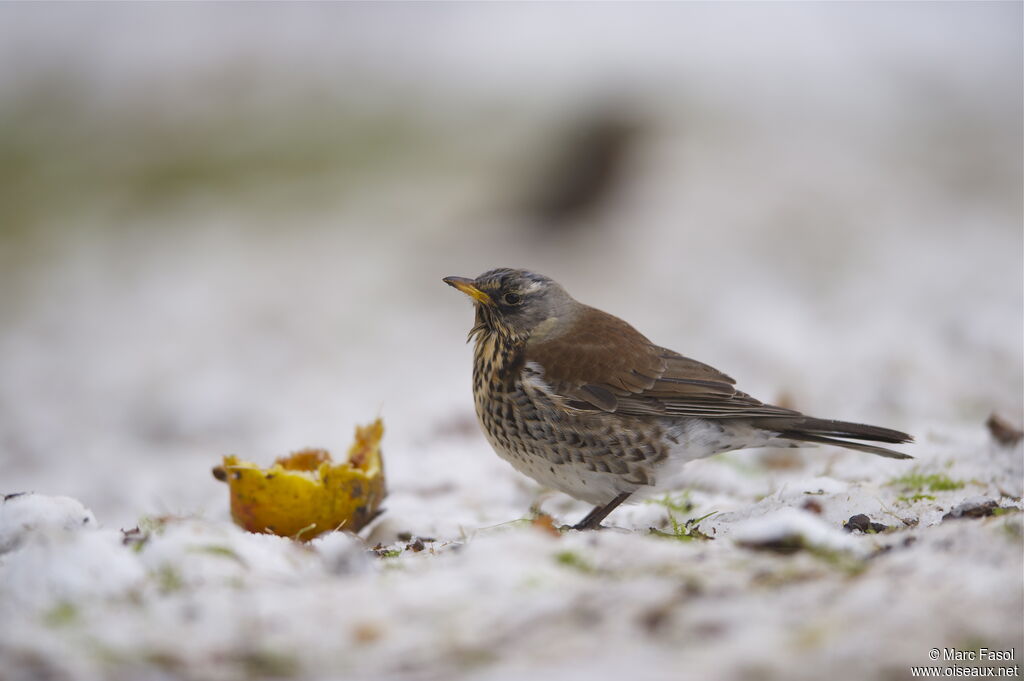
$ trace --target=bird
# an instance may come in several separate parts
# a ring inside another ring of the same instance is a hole
[[[476,317],[467,340],[474,343],[472,382],[475,410],[486,439],[500,457],[545,487],[552,488],[595,506],[573,529],[598,530],[606,517],[622,503],[671,486],[680,479],[684,463],[727,451],[768,446],[832,445],[895,459],[911,459],[909,455],[873,443],[912,443],[912,435],[889,428],[807,416],[798,411],[765,403],[735,388],[735,379],[712,367],[656,344],[620,318],[575,300],[562,286],[549,277],[522,269],[496,268],[474,278],[447,276],[443,281],[473,299]]]

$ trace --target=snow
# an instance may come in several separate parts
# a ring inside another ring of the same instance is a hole
[[[338,532],[304,546],[283,538],[246,533],[221,519],[164,518],[127,543],[118,530],[88,529],[52,534],[40,528],[0,562],[0,613],[9,624],[0,651],[17,662],[15,673],[30,678],[48,649],[61,648],[63,656],[40,667],[48,673],[83,678],[183,677],[232,678],[249,673],[295,676],[506,678],[537,672],[566,678],[603,677],[640,669],[646,678],[670,678],[684,667],[693,678],[745,678],[755,667],[771,678],[814,678],[823,665],[843,665],[845,679],[872,676],[921,662],[929,649],[973,637],[993,648],[1012,646],[1020,632],[1021,502],[1003,498],[1001,504],[1015,512],[988,518],[902,525],[882,534],[848,534],[833,517],[855,507],[891,524],[893,518],[864,508],[866,499],[886,495],[880,506],[911,516],[892,491],[831,479],[845,491],[809,495],[826,511],[819,515],[772,497],[703,520],[698,527],[715,539],[684,541],[647,535],[642,524],[623,523],[603,531],[554,536],[523,521],[476,528],[463,535],[391,542],[387,558],[373,555],[368,542]],[[757,547],[799,536],[803,550],[778,554]],[[34,504],[41,516],[53,515],[67,501],[40,497]],[[970,495],[957,491],[936,493],[945,509]],[[640,510],[668,511],[649,503],[628,509],[638,519]],[[685,515],[698,517],[718,505],[699,505]]]
[[[0,519],[0,527],[5,535],[16,529],[23,533],[20,546],[2,556],[3,578],[1,589],[6,604],[44,610],[56,608],[62,604],[119,597],[142,584],[145,575],[143,568],[133,556],[121,547],[120,532],[82,528],[55,527],[47,521],[65,512],[72,499],[58,498],[36,498],[29,509],[23,509],[18,518],[12,514],[4,514]]]
[[[14,494],[6,497],[0,505],[0,555],[18,547],[24,539],[38,533],[71,532],[78,529],[96,527],[95,515],[78,501],[68,497],[48,497],[32,494]]]
[[[786,507],[764,515],[738,523],[729,535],[736,542],[742,545],[756,547],[781,542],[794,542],[801,546],[834,551],[854,551],[860,546],[853,538],[809,512],[790,507]]]
[[[0,679],[140,679],[736,679],[904,678],[934,647],[1024,649],[1024,444],[1000,445],[984,426],[992,411],[1019,428],[1024,420],[1024,243],[1021,190],[1020,4],[571,5],[260,5],[241,12],[230,5],[0,5],[0,143],[17,152],[0,163],[0,430],[0,523]],[[586,504],[540,488],[494,455],[475,426],[470,391],[469,304],[439,280],[445,275],[474,275],[496,266],[526,266],[557,278],[577,298],[622,316],[654,340],[730,373],[744,391],[815,414],[899,428],[916,436],[904,462],[826,447],[735,452],[688,464],[682,489],[615,510],[602,532],[555,534],[530,520],[533,508],[571,525],[589,510]],[[355,424],[384,418],[385,513],[357,536],[334,533],[304,544],[245,532],[230,523],[227,488],[209,473],[225,453],[263,464],[309,445],[344,454]],[[629,110],[643,129],[615,195],[573,229],[545,232],[514,206],[522,180],[539,172],[546,145],[609,98]],[[884,532],[846,531],[850,517],[864,514]]]

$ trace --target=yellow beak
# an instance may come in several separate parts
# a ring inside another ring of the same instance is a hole
[[[474,285],[474,280],[456,276],[443,277],[443,281],[479,302],[490,305],[493,304],[491,297],[486,293],[482,291]]]

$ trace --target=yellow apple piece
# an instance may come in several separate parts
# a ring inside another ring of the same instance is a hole
[[[380,443],[383,433],[383,422],[378,418],[373,424],[356,428],[355,442],[349,449],[347,461],[335,464],[326,450],[306,449],[278,459],[267,469],[234,456],[223,456],[223,464],[214,468],[213,476],[229,484],[231,514],[236,524],[251,532],[276,534],[302,540],[309,540],[325,532],[340,529],[356,533],[377,515],[386,491]]]

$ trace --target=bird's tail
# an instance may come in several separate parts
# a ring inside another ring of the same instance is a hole
[[[913,442],[913,437],[906,433],[891,429],[863,424],[799,416],[795,417],[771,418],[759,419],[755,425],[776,432],[779,439],[820,444],[827,444],[874,454],[892,459],[912,459],[909,455],[876,445],[859,442],[852,442],[848,440],[862,440],[895,444]]]

